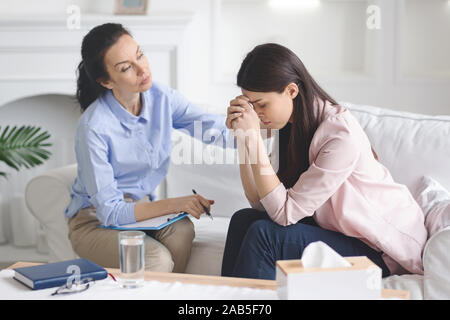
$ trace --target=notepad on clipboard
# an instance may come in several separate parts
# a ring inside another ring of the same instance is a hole
[[[188,213],[182,213],[180,214],[170,214],[141,221],[139,222],[128,224],[116,226],[108,226],[100,225],[101,228],[119,230],[131,230],[129,231],[136,230],[159,230],[175,222],[188,216]]]

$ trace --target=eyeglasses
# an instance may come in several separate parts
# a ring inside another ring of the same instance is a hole
[[[57,295],[61,295],[77,293],[85,291],[92,285],[95,284],[95,280],[92,278],[88,277],[75,282],[66,283],[66,284],[60,287],[54,292],[53,291],[52,296]],[[114,276],[110,273],[107,274],[116,282],[117,281]]]
[[[70,282],[58,288],[52,295],[61,295],[77,293],[85,291],[89,289],[90,285],[95,283],[95,280],[92,278],[84,278],[79,281],[75,282]]]

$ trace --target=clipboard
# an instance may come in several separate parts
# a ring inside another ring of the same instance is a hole
[[[151,230],[159,230],[175,222],[188,216],[188,213],[185,212],[180,214],[170,214],[141,221],[135,223],[116,226],[108,226],[100,225],[99,228],[118,230],[128,231]]]

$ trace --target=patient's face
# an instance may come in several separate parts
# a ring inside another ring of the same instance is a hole
[[[273,129],[282,129],[291,119],[293,108],[293,100],[290,94],[286,92],[281,93],[275,92],[255,92],[242,89],[242,94],[249,98],[254,107],[255,112],[257,113],[262,123],[260,127],[267,127]]]
[[[141,49],[132,37],[128,35],[122,35],[115,44],[110,47],[105,54],[104,63],[110,78],[103,82],[102,83],[105,87],[125,93],[136,93],[148,90],[152,84],[152,80],[151,73],[148,61]]]

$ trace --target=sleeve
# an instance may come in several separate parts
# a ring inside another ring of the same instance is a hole
[[[129,203],[125,202],[122,192],[117,188],[117,184],[112,167],[108,160],[108,144],[100,135],[86,126],[79,127],[79,133],[76,145],[76,155],[79,168],[79,173],[80,179],[86,189],[91,203],[96,209],[97,217],[104,226],[114,226],[136,222],[134,214],[134,203]]]
[[[351,174],[360,156],[360,152],[349,131],[343,126],[341,131],[327,135],[315,159],[307,170],[301,175],[299,179],[293,187],[287,190],[282,183],[281,183],[260,201],[273,221],[281,225],[285,226],[296,223],[304,217],[310,216],[328,200],[338,189]]]
[[[170,106],[172,110],[172,122],[173,128],[187,131],[189,135],[207,144],[211,144],[211,143],[224,148],[236,148],[235,140],[231,132],[226,126],[226,120],[224,116],[218,114],[208,113],[191,103],[182,95],[177,90],[170,89],[169,92]]]

